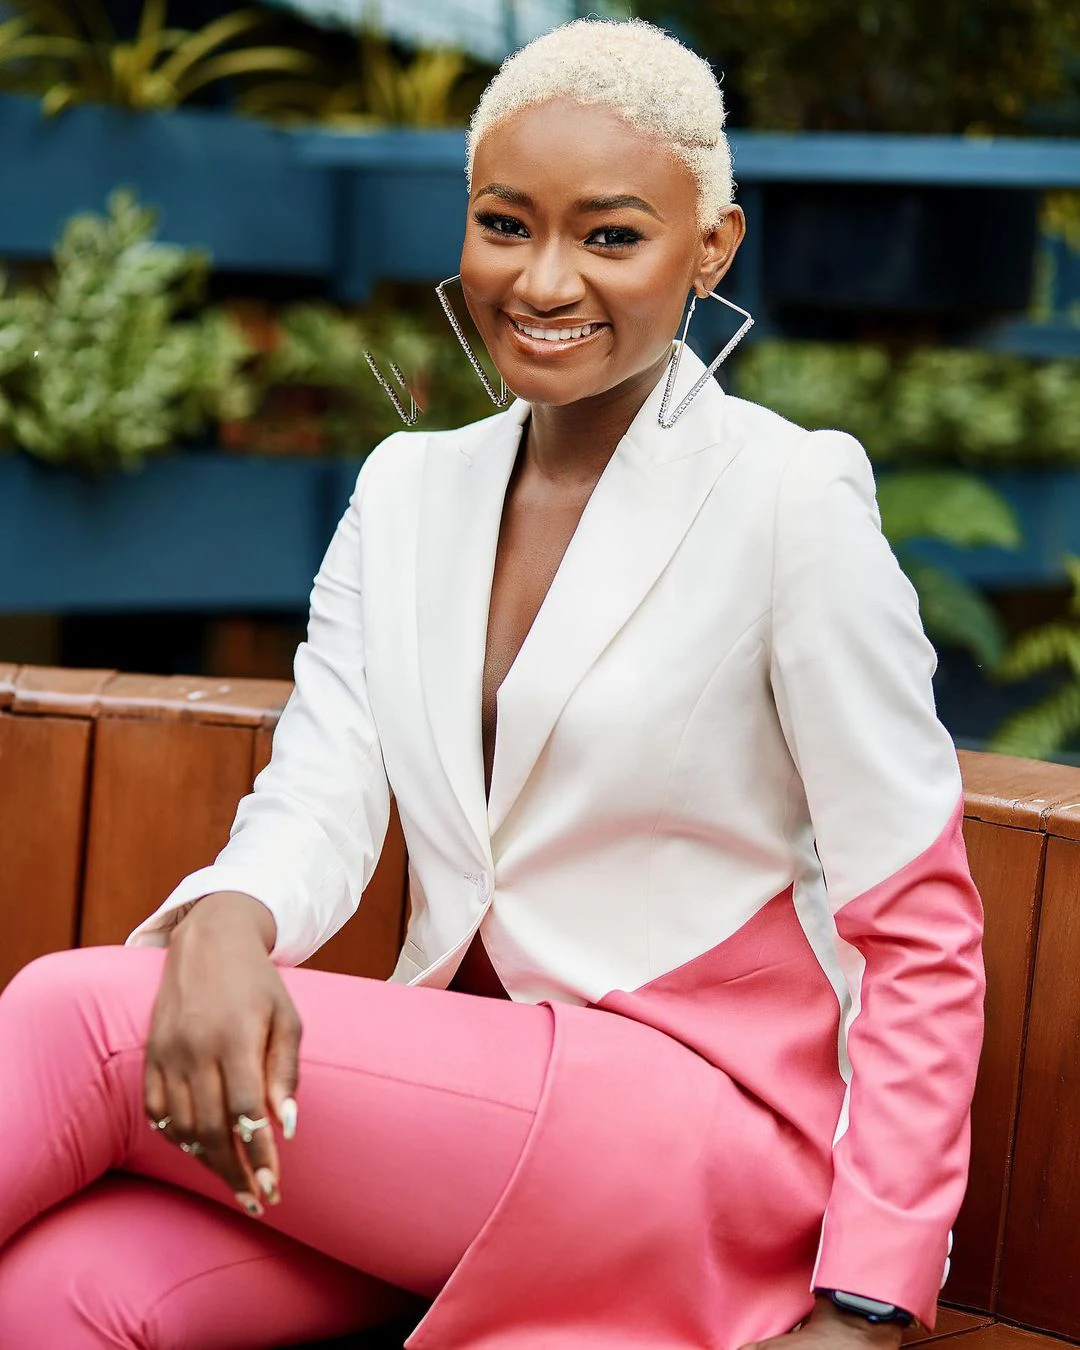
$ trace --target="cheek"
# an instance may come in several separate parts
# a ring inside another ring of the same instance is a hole
[[[487,245],[483,240],[475,238],[470,226],[461,254],[460,269],[465,297],[475,321],[482,321],[484,315],[479,312],[473,312],[475,306],[478,310],[486,304],[498,303],[513,275],[507,250]]]
[[[655,339],[662,344],[667,342],[679,327],[690,288],[681,271],[662,263],[627,269],[619,284],[609,287],[613,308],[627,326]]]

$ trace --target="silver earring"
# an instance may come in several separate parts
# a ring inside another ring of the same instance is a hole
[[[406,426],[411,427],[415,425],[420,415],[420,409],[406,383],[404,375],[397,364],[391,360],[389,363],[391,372],[400,388],[409,396],[409,409],[407,413],[397,392],[385,377],[379,368],[374,356],[370,351],[364,350],[364,358],[379,384],[389,397],[394,407]]]
[[[460,345],[494,405],[500,409],[506,406],[511,395],[500,374],[500,391],[498,396],[490,379],[472,348],[457,317],[454,313],[445,291],[450,284],[461,279],[459,274],[440,283],[436,288],[436,294]]]
[[[679,345],[670,364],[664,393],[658,417],[659,425],[664,429],[670,429],[685,411],[752,326],[755,321],[749,312],[715,292],[709,291],[709,296],[742,315],[745,321],[677,406],[673,413],[669,413],[670,402],[673,396],[684,346],[697,301],[696,293],[692,298]]]

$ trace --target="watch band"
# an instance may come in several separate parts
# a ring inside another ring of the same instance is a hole
[[[820,1288],[815,1291],[818,1295],[828,1298],[840,1311],[858,1316],[873,1324],[895,1324],[905,1327],[910,1326],[914,1319],[910,1313],[894,1305],[844,1291]]]

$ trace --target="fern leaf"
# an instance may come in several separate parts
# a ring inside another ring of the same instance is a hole
[[[877,488],[884,533],[894,547],[915,538],[941,540],[959,547],[990,545],[1005,548],[1017,548],[1023,539],[1015,514],[1006,499],[981,478],[958,470],[900,472],[882,479]]]
[[[905,559],[904,568],[918,595],[921,615],[926,632],[936,646],[960,647],[969,650],[982,665],[995,666],[1001,660],[1005,645],[1004,629],[997,612],[977,589],[955,574],[935,566]]]
[[[1031,707],[1015,714],[1006,720],[989,741],[989,748],[1000,753],[1036,758],[1045,758],[1064,747],[1068,741],[1080,731],[1080,682],[1070,682]]]
[[[1024,680],[1069,662],[1078,636],[1066,623],[1055,623],[1024,633],[1016,642],[998,667],[997,673],[1000,678],[1011,681]]]

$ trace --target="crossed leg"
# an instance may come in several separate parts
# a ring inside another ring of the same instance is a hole
[[[398,1307],[386,1285],[430,1298],[438,1292],[486,1220],[510,1178],[532,1126],[550,1056],[552,1031],[548,1009],[301,970],[283,972],[304,1026],[298,1138],[283,1147],[282,1203],[258,1221],[240,1213],[223,1182],[148,1128],[142,1109],[142,1053],[164,953],[102,947],[61,953],[31,964],[0,997],[0,1141],[0,1345],[61,1350],[279,1345],[329,1333],[369,1325]],[[233,1301],[253,1339],[209,1339],[193,1329]],[[119,1170],[178,1188],[112,1180],[87,1192],[105,1173]],[[50,1296],[40,1298],[41,1270],[51,1271]],[[189,1274],[177,1281],[177,1260]]]
[[[257,1350],[335,1336],[390,1321],[413,1310],[415,1299],[208,1200],[164,1184],[128,1176],[109,1176],[31,1224],[12,1241],[0,1259],[0,1335],[7,1350],[136,1350]]]

